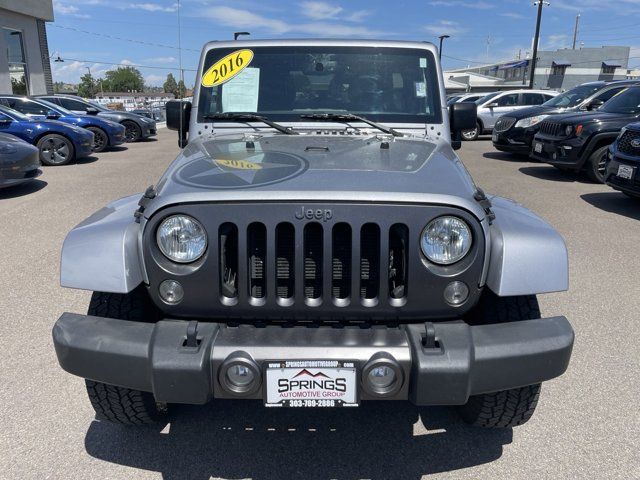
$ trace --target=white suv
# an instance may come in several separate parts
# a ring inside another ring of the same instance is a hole
[[[541,104],[558,95],[558,92],[547,90],[539,90],[524,89],[491,93],[477,100],[477,126],[474,130],[470,130],[462,132],[463,139],[469,141],[476,140],[480,134],[491,132],[497,119],[503,115],[507,114],[519,109]]]

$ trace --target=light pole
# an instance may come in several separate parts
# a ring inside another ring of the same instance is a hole
[[[537,55],[541,23],[542,11],[544,5],[550,5],[549,1],[541,0],[536,0],[532,5],[537,6],[537,16],[535,34],[534,39],[533,52],[531,61],[530,74],[530,81],[529,88],[533,90],[534,84],[535,71],[537,60]]]
[[[444,34],[439,36],[440,41],[439,44],[439,60],[441,60],[442,56],[442,52],[443,40],[446,39],[450,38],[450,35],[449,35]]]

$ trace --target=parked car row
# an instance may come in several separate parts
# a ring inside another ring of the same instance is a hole
[[[70,162],[127,142],[137,141],[157,134],[156,124],[154,120],[127,112],[112,111],[73,96],[47,96],[29,97],[0,94],[0,186],[11,186],[37,177],[40,173],[39,167],[33,168],[32,157],[26,152],[36,152],[37,165],[56,166],[64,165]]]
[[[640,124],[630,125],[640,120],[640,81],[614,81],[610,82],[594,82],[581,85],[558,96],[537,107],[528,108],[504,115],[497,120],[492,137],[493,146],[500,151],[529,154],[532,159],[548,163],[563,171],[584,172],[594,181],[608,184],[632,196],[640,196],[640,179],[638,175],[640,164]]]

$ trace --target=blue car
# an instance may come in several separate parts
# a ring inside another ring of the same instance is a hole
[[[46,120],[42,121],[34,120],[19,112],[0,105],[0,133],[5,133],[13,135],[37,147],[39,151],[40,162],[44,165],[64,165],[75,159],[91,155],[94,141],[94,135],[91,131],[75,126],[56,121]]]
[[[604,176],[606,184],[632,198],[640,199],[640,123],[632,123],[623,128],[616,140],[610,147],[605,162],[605,172]]]
[[[0,95],[0,103],[8,107],[18,111],[34,119],[43,120],[47,119],[54,120],[84,128],[90,131],[94,134],[94,139],[93,152],[100,152],[109,147],[119,145],[125,142],[125,127],[117,123],[96,116],[84,115],[79,115],[68,110],[60,106],[49,102],[45,100],[9,95]]]
[[[12,135],[0,133],[0,189],[17,185],[31,181],[36,178],[41,174],[40,165],[37,148]]]

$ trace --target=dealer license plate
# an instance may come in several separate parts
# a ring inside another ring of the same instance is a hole
[[[624,179],[632,179],[634,175],[634,172],[635,168],[630,166],[624,165],[619,165],[618,169],[617,176]]]
[[[306,407],[315,408],[338,407],[358,407],[357,384],[357,370],[354,362],[345,361],[321,360],[316,361],[304,360],[300,361],[268,361],[265,373],[265,407]]]
[[[498,140],[498,135],[497,133],[493,133],[492,136],[492,140],[493,142],[497,142]]]
[[[543,149],[543,144],[539,142],[535,142],[534,145],[534,152],[537,153],[542,153]]]

